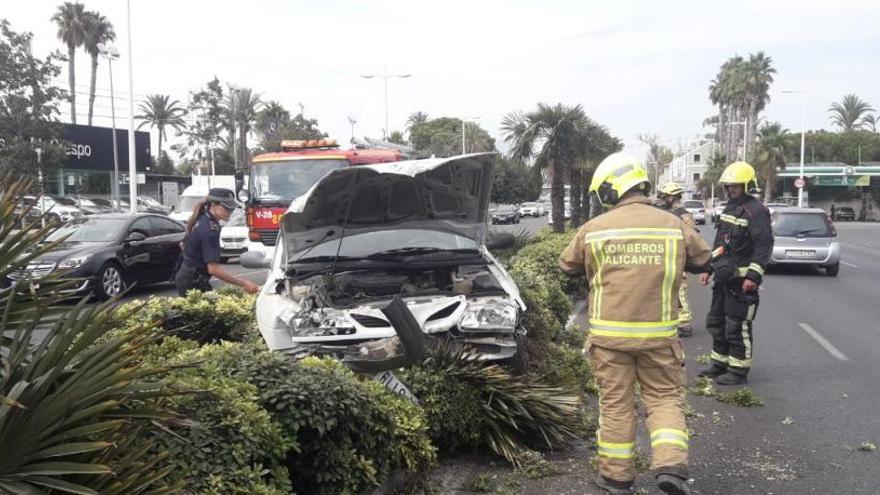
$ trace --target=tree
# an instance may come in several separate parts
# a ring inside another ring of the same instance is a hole
[[[410,115],[407,120],[407,129],[411,129],[414,125],[421,124],[429,120],[429,116],[426,112],[418,111],[411,114]]]
[[[281,125],[274,134],[264,136],[261,141],[261,148],[266,151],[276,151],[281,149],[281,140],[300,140],[319,139],[327,137],[327,134],[320,130],[316,119],[306,119],[302,114],[298,114],[292,119]]]
[[[468,152],[495,151],[495,140],[481,127],[475,123],[467,123],[465,129],[460,118],[439,117],[410,125],[409,134],[410,143],[414,149],[417,157],[424,158],[433,156],[446,157],[461,154],[462,148],[462,131],[465,135]]]
[[[402,145],[406,145],[406,141],[402,132],[397,130],[391,132],[387,139],[389,142]]]
[[[76,93],[75,78],[75,57],[76,49],[83,45],[87,36],[87,17],[82,3],[64,2],[58,9],[51,19],[58,25],[58,38],[65,43],[68,49],[68,75],[70,92],[69,94],[71,122],[76,124],[76,112],[75,97]]]
[[[773,196],[773,190],[777,175],[777,170],[785,168],[786,161],[784,151],[788,129],[783,128],[779,122],[765,123],[758,132],[758,139],[753,161],[757,174],[765,182],[765,201],[770,201]]]
[[[44,169],[58,166],[65,157],[65,147],[62,141],[62,127],[58,120],[58,106],[68,95],[62,90],[50,82],[62,72],[59,63],[63,58],[59,52],[53,52],[44,59],[34,58],[29,49],[33,34],[14,32],[6,20],[0,18],[0,175],[15,176],[36,183],[38,166],[42,165]],[[36,150],[38,146],[41,151],[39,163]]]
[[[186,138],[185,142],[172,146],[172,150],[178,153],[181,159],[181,167],[191,171],[194,164],[206,162],[210,155],[210,151],[214,149],[215,169],[220,174],[217,148],[220,141],[221,133],[225,128],[224,118],[225,108],[223,104],[224,98],[223,87],[218,79],[215,77],[201,89],[190,93],[190,101],[187,108],[188,114],[194,119],[182,133]],[[227,143],[229,148],[221,148],[231,156],[232,146],[231,138]],[[230,170],[234,169],[234,163]]]
[[[166,128],[170,127],[179,132],[185,128],[186,124],[182,116],[186,114],[186,110],[181,106],[177,100],[170,100],[170,96],[166,95],[154,94],[156,95],[148,95],[146,101],[139,104],[139,110],[141,113],[134,118],[142,121],[138,128],[139,129],[147,125],[158,130],[158,156],[161,157],[163,150],[162,146],[163,140],[167,138],[166,133]]]
[[[658,136],[651,134],[639,134],[636,139],[648,146],[648,150],[645,164],[651,179],[655,187],[659,186],[659,181],[660,177],[674,158],[674,153],[670,148],[660,143]]]
[[[491,201],[500,204],[516,204],[528,201],[535,201],[541,195],[542,179],[540,174],[528,168],[525,164],[502,157],[497,162],[496,166],[493,170],[493,180],[491,192]]]
[[[175,175],[177,172],[173,160],[169,157],[168,152],[160,151],[160,157],[155,163],[153,167],[153,172],[157,174],[170,175]]]
[[[254,93],[251,88],[234,88],[225,102],[225,116],[227,127],[231,127],[233,133],[238,140],[238,153],[241,159],[236,156],[235,165],[246,164],[248,157],[248,136],[257,120],[258,113],[263,105],[258,94]]]
[[[281,128],[290,121],[290,113],[279,101],[268,101],[258,113],[255,128],[260,137],[261,145],[264,149],[268,149],[266,142],[270,140],[274,140]]]
[[[850,93],[845,95],[840,102],[833,102],[828,110],[831,114],[830,119],[842,132],[851,132],[858,129],[870,128],[873,117],[869,114],[875,109],[855,94]]]
[[[97,12],[91,11],[85,12],[86,20],[85,19],[86,33],[84,41],[85,50],[91,55],[91,76],[89,96],[88,121],[88,125],[92,126],[94,104],[96,93],[96,80],[98,63],[100,52],[99,45],[115,40],[115,33],[112,24],[106,17]]]

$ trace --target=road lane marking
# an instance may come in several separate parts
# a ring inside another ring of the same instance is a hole
[[[801,328],[837,359],[843,361],[849,361],[849,358],[846,356],[815,330],[809,325],[805,323],[797,323]]]
[[[861,266],[844,261],[841,260],[840,263],[844,265],[849,267],[858,269]]]

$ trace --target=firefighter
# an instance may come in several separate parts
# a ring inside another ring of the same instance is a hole
[[[637,159],[624,153],[615,153],[603,160],[594,174],[589,190],[602,206],[612,208],[586,223],[560,256],[559,264],[563,271],[572,274],[585,272],[590,285],[589,318],[589,335],[586,346],[600,390],[600,427],[598,434],[599,472],[594,481],[611,495],[632,493],[636,473],[633,463],[636,430],[634,383],[639,382],[643,402],[646,408],[652,448],[652,466],[660,488],[667,494],[691,494],[688,484],[688,435],[683,412],[684,352],[677,334],[678,288],[685,265],[696,272],[704,271],[710,258],[710,248],[704,240],[678,217],[655,208],[647,197],[650,187],[646,171]]]
[[[657,193],[658,199],[656,205],[660,208],[670,212],[682,219],[690,227],[696,229],[695,221],[693,217],[681,204],[683,193],[682,189],[676,182],[669,182],[660,186]],[[687,275],[683,274],[678,296],[679,300],[679,318],[678,335],[685,338],[692,336],[692,324],[691,326],[692,315],[688,300]]]
[[[757,188],[756,175],[752,166],[745,162],[740,161],[730,164],[723,172],[720,181],[726,191],[728,202],[718,221],[712,256],[714,280],[711,305],[706,322],[707,329],[714,339],[710,366],[698,375],[714,378],[718,385],[736,385],[746,383],[748,373],[752,365],[753,345],[753,330],[752,325],[759,303],[759,290],[773,246],[773,241],[769,211],[759,200],[750,195]],[[700,274],[701,283],[708,283],[710,274]]]

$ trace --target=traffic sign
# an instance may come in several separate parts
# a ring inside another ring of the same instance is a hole
[[[804,187],[805,186],[805,182],[803,178],[799,178],[795,180],[794,184],[796,188],[800,189]]]

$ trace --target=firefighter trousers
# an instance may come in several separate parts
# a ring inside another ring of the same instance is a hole
[[[759,304],[758,292],[743,293],[741,287],[743,278],[736,278],[728,284],[716,283],[713,289],[711,306],[706,322],[706,326],[713,339],[711,358],[716,365],[727,368],[732,372],[745,376],[752,366],[753,344],[753,323]]]
[[[692,319],[692,315],[688,300],[688,295],[687,278],[685,274],[682,278],[678,296],[679,302],[679,310],[678,315],[679,325],[687,325],[691,323]]]
[[[635,407],[635,383],[640,384],[641,398],[647,412],[647,427],[651,435],[652,467],[657,474],[666,473],[688,478],[688,436],[684,413],[683,389],[685,380],[684,353],[680,341],[661,348],[642,351],[622,351],[591,345],[587,346],[594,374],[600,389],[600,415],[597,447],[600,474],[609,479],[624,482],[633,481],[637,475],[634,466],[636,424]]]

